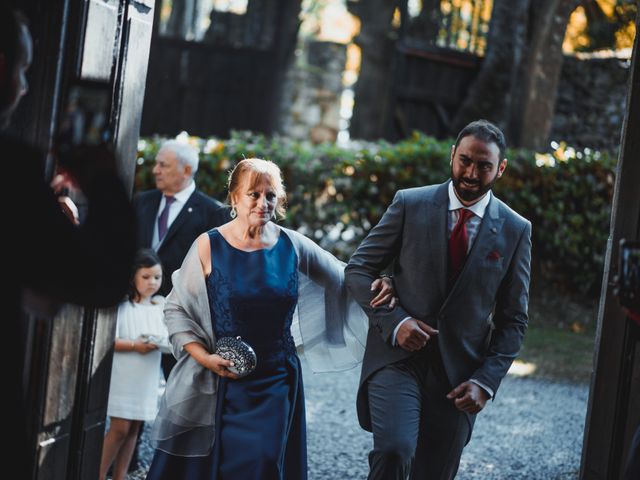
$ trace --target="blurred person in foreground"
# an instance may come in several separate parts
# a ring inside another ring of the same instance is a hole
[[[631,441],[627,454],[627,460],[624,469],[623,480],[636,480],[640,478],[640,424],[638,424]],[[623,305],[622,309],[627,317],[631,322],[631,330],[636,337],[636,338],[640,338],[640,312],[637,308],[625,307]],[[636,291],[636,295],[637,297],[640,293]]]
[[[79,188],[88,200],[88,211],[85,219],[79,226],[70,221],[44,177],[44,155],[35,148],[0,132],[0,154],[3,160],[4,190],[5,198],[13,204],[5,210],[3,224],[7,233],[2,253],[4,272],[8,281],[2,291],[2,304],[5,309],[5,336],[9,350],[5,355],[7,412],[11,412],[12,423],[7,436],[17,451],[13,461],[19,471],[14,478],[25,478],[30,475],[25,458],[27,454],[27,418],[24,406],[22,367],[26,352],[22,351],[22,311],[33,306],[33,301],[24,300],[25,296],[43,298],[56,304],[71,303],[94,307],[107,307],[116,305],[127,291],[129,274],[135,250],[135,221],[127,193],[117,174],[113,155],[104,147],[78,147],[69,153],[63,170],[59,170],[57,186]],[[32,42],[27,20],[18,12],[3,4],[0,8],[0,128],[8,128],[13,113],[28,90],[26,75],[32,60]]]

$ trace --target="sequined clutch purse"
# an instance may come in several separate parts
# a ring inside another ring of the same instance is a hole
[[[242,340],[240,336],[235,337],[222,337],[217,339],[215,353],[225,359],[233,362],[234,366],[228,367],[228,370],[241,377],[245,376],[252,372],[256,367],[257,363],[257,357],[254,350],[249,344]]]

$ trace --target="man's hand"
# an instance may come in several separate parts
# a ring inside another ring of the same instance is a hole
[[[394,295],[394,291],[393,284],[390,278],[386,277],[382,277],[373,281],[371,285],[371,291],[379,290],[376,296],[371,300],[370,305],[373,308],[388,304],[388,308],[393,308],[397,303],[398,299]]]
[[[57,173],[53,178],[50,184],[53,191],[57,196],[58,203],[65,215],[75,225],[80,225],[79,216],[79,212],[77,206],[68,195],[68,190],[73,188],[73,181],[66,173]]]
[[[87,189],[95,182],[100,180],[101,176],[107,174],[114,174],[117,172],[115,155],[107,145],[76,145],[66,150],[58,155],[57,173],[62,176],[65,182],[59,181],[60,184],[74,189],[78,189],[86,193]]]
[[[422,349],[432,337],[438,334],[438,330],[434,329],[422,321],[412,318],[410,318],[403,322],[399,328],[396,337],[396,344],[405,350],[413,352]]]
[[[66,217],[70,220],[72,224],[76,225],[80,225],[79,214],[78,208],[71,198],[67,196],[59,196],[57,199],[58,203]]]
[[[640,325],[640,313],[625,307],[621,307],[623,311],[628,317],[639,325]]]
[[[459,385],[447,394],[447,398],[454,401],[456,408],[464,412],[471,414],[475,414],[481,411],[489,398],[489,394],[482,388],[476,384],[470,381],[466,381]]]

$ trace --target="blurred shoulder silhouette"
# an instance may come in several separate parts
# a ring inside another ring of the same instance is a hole
[[[0,152],[2,156],[5,185],[5,201],[11,202],[4,211],[4,245],[2,259],[8,281],[2,291],[3,305],[7,311],[4,334],[10,349],[5,355],[5,370],[8,374],[5,384],[9,390],[9,412],[15,412],[15,426],[10,426],[9,438],[19,444],[22,453],[26,453],[26,416],[23,394],[23,309],[31,306],[33,296],[24,297],[29,292],[48,300],[49,304],[73,303],[86,306],[101,307],[113,306],[121,301],[128,288],[128,280],[135,250],[135,219],[127,192],[117,173],[115,159],[109,147],[104,145],[78,146],[68,151],[57,172],[59,187],[80,189],[88,202],[87,216],[78,222],[70,221],[45,177],[44,156],[38,149],[3,133],[28,89],[27,73],[32,61],[32,40],[26,19],[18,12],[5,5],[0,5]],[[19,468],[26,468],[26,462],[17,462]]]

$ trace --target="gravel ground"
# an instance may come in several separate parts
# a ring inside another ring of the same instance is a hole
[[[578,479],[582,440],[588,393],[588,385],[574,385],[508,376],[504,380],[496,400],[488,405],[476,421],[472,440],[463,453],[457,480],[504,480],[508,479],[545,480]],[[304,378],[307,410],[309,473],[309,480],[352,480],[367,479],[367,456],[371,446],[371,435],[358,427],[355,409],[355,395],[358,382],[359,370],[355,369],[338,374],[312,374],[303,361]],[[152,456],[147,424],[140,454],[141,469],[129,476],[130,480],[143,479]]]

